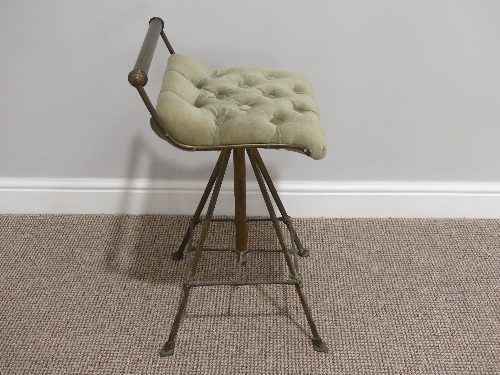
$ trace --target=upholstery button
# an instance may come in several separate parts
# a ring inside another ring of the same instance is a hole
[[[283,123],[284,121],[284,119],[281,113],[275,113],[271,119],[269,121],[275,125],[279,125]]]
[[[225,115],[221,115],[221,116],[216,117],[215,121],[215,125],[219,126],[220,125],[226,121],[226,117]]]
[[[206,79],[204,78],[199,81],[195,83],[193,83],[196,88],[200,89],[205,85],[205,81]]]
[[[245,111],[250,110],[252,107],[249,105],[242,105],[238,107],[240,108],[238,109]]]

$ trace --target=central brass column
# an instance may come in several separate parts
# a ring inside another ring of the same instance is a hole
[[[236,244],[236,249],[241,252],[247,251],[247,240],[248,236],[247,229],[246,200],[246,179],[245,156],[245,149],[234,149],[233,152],[234,174],[234,185],[235,207]]]

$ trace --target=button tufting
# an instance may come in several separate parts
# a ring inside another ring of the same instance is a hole
[[[280,113],[275,113],[271,119],[269,120],[272,124],[277,125],[279,125],[283,123],[284,121],[283,115]]]
[[[295,86],[293,88],[293,92],[297,94],[304,94],[307,92],[303,92],[305,91],[301,88],[303,87],[299,87]]]
[[[279,142],[283,139],[291,140],[307,149],[314,158],[322,158],[325,152],[323,131],[310,85],[302,76],[285,71],[248,67],[236,67],[219,71],[211,69],[185,56],[174,54],[169,59],[168,71],[179,71],[182,75],[169,73],[168,80],[164,80],[157,108],[162,109],[162,120],[180,142],[209,145],[222,144],[255,143],[268,143]],[[189,104],[193,111],[184,110],[182,106],[177,110],[172,110],[178,103],[179,96]],[[181,76],[188,77],[190,88],[183,89],[185,80]],[[206,124],[213,124],[219,127],[215,132]],[[183,126],[187,122],[191,126]]]
[[[225,122],[227,118],[226,119],[226,115],[223,115],[216,117],[215,121],[215,125],[219,126],[220,125]]]

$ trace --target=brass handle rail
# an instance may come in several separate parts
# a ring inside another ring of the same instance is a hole
[[[155,17],[150,20],[149,27],[138,56],[133,70],[129,73],[129,81],[132,86],[137,87],[138,85],[145,86],[148,80],[147,76],[160,34],[163,33],[164,22],[161,18]]]
[[[134,68],[134,70],[142,71],[146,74],[148,73],[150,66],[156,47],[159,35],[163,28],[163,23],[161,19],[158,18],[150,20],[150,24]]]
[[[151,102],[144,88],[148,81],[148,73],[159,37],[161,36],[171,55],[175,53],[163,30],[164,26],[163,20],[158,17],[153,17],[149,23],[149,27],[144,40],[133,70],[128,74],[128,80],[131,85],[136,88],[149,111],[153,119],[162,131],[165,140],[175,147],[188,151],[211,151],[216,150],[221,151],[227,149],[242,149],[257,148],[286,149],[304,154],[310,157],[310,152],[306,147],[295,144],[283,144],[279,143],[267,144],[261,144],[257,143],[249,144],[234,144],[214,145],[208,146],[204,145],[196,146],[183,144],[175,139],[170,133]]]

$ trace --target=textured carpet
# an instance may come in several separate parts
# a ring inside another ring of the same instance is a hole
[[[295,219],[296,230],[312,252],[309,258],[300,259],[305,291],[320,333],[331,350],[328,354],[314,352],[310,340],[310,332],[292,285],[194,288],[178,336],[174,357],[160,358],[158,354],[167,337],[179,302],[186,261],[174,262],[169,255],[181,241],[189,218],[164,216],[48,215],[23,216],[7,215],[0,218],[0,373],[4,375],[33,374],[420,374],[500,374],[500,221],[489,220],[357,219]],[[236,271],[235,255],[207,253],[200,263],[199,280],[229,280]],[[247,265],[247,277],[255,279],[286,275],[286,267],[279,254],[250,255]],[[278,246],[268,222],[250,226],[250,246],[266,248]],[[207,246],[232,246],[232,223],[214,224]]]

